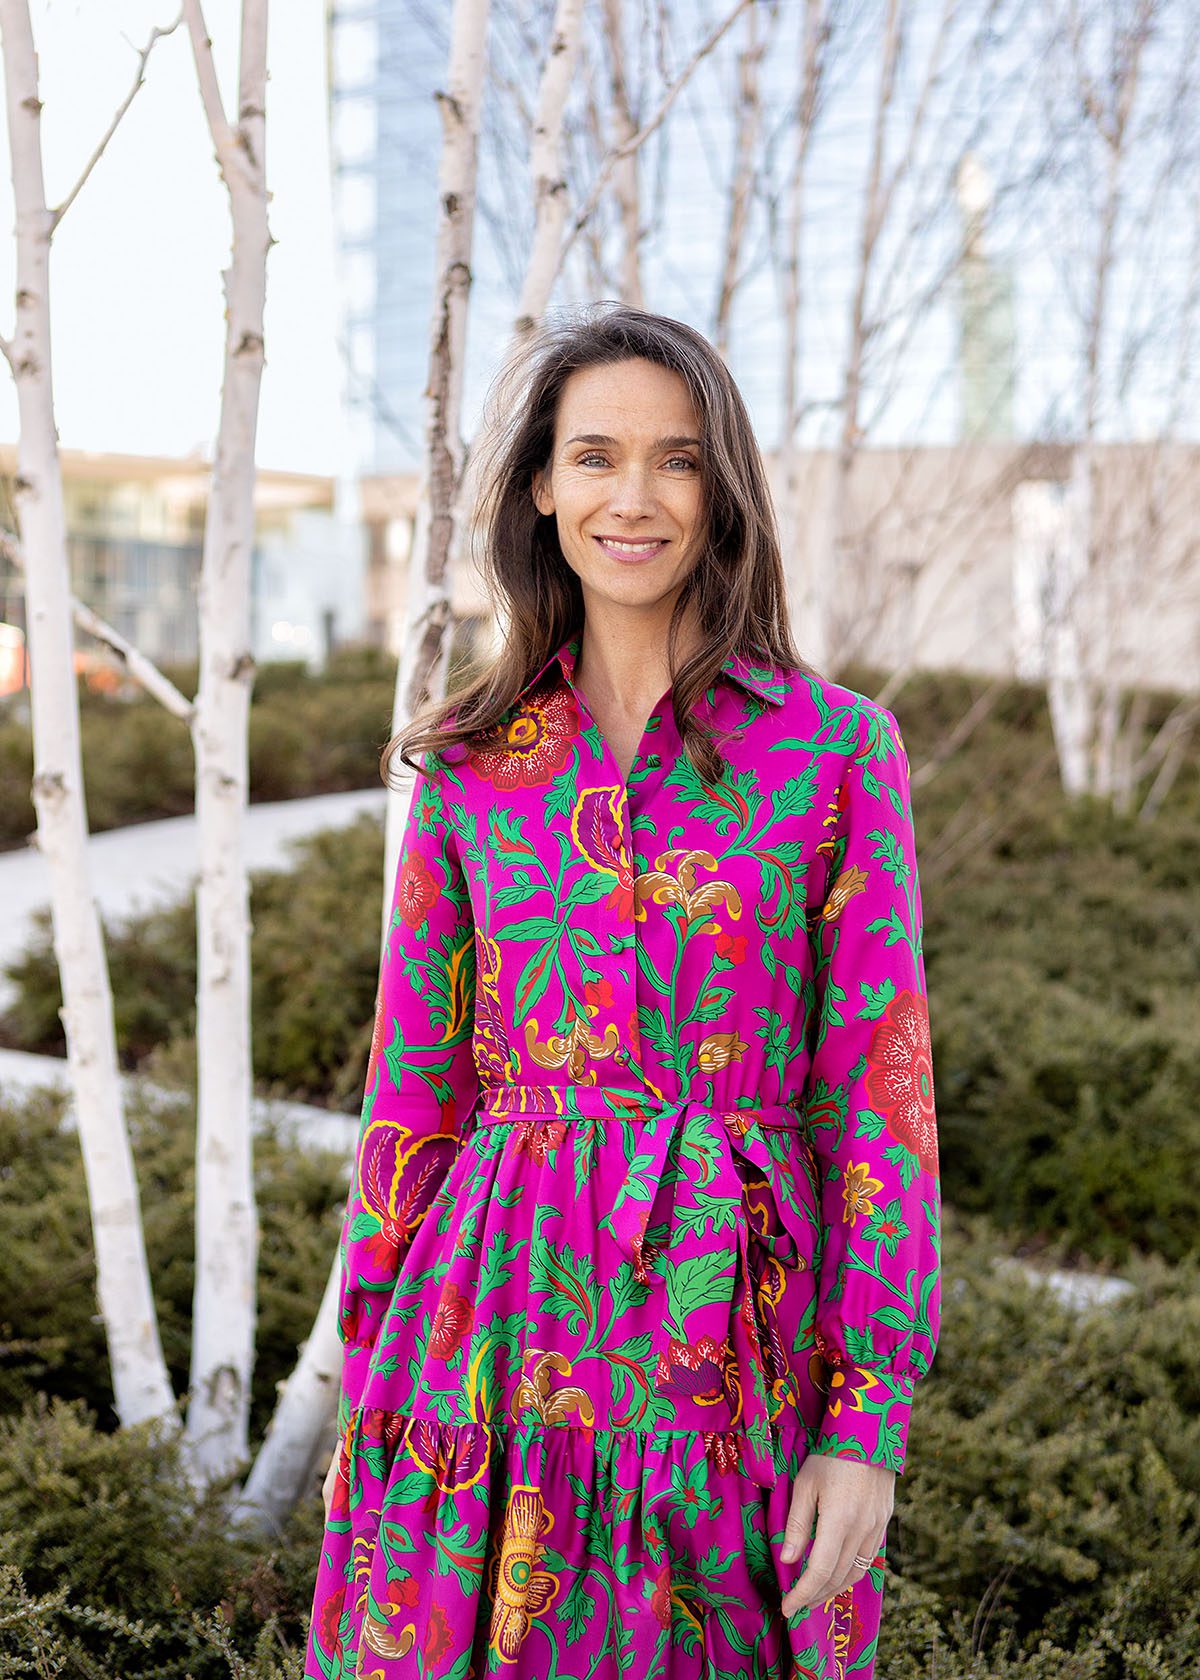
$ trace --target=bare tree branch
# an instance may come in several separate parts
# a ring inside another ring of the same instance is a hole
[[[559,271],[575,240],[587,225],[601,199],[607,182],[620,163],[635,152],[660,126],[699,65],[713,50],[752,0],[738,0],[727,17],[714,29],[677,76],[652,117],[626,142],[610,151],[602,164],[588,197],[571,224],[559,255]]]
[[[193,714],[193,704],[158,669],[153,662],[76,596],[70,595],[70,606],[75,623],[88,634],[105,645],[122,661],[130,676],[163,705],[165,709],[185,722],[190,722]],[[0,532],[0,553],[21,571],[25,571],[25,558],[20,543],[10,533]]]
[[[62,202],[51,213],[50,230],[52,234],[78,196],[106,149],[144,81],[147,62],[157,42],[173,33],[184,19],[182,11],[169,26],[154,28],[145,46],[139,54],[136,73],[129,92],[115,113],[106,131],[93,151],[76,182]]]

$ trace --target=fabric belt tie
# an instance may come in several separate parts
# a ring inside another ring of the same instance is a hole
[[[806,1141],[798,1151],[792,1137],[782,1165],[767,1144],[770,1130],[806,1134],[803,1111],[796,1106],[759,1104],[741,1109],[657,1100],[644,1089],[512,1086],[485,1092],[464,1133],[491,1121],[530,1119],[543,1124],[597,1119],[635,1127],[637,1134],[611,1214],[601,1222],[638,1282],[663,1295],[662,1312],[653,1314],[652,1344],[659,1388],[712,1401],[727,1399],[745,1470],[759,1486],[772,1487],[781,1471],[772,1427],[789,1404],[786,1365],[769,1348],[768,1330],[755,1295],[769,1266],[774,1287],[787,1288],[789,1274],[811,1268],[819,1222],[816,1166]],[[673,1233],[674,1185],[682,1181],[714,1199],[714,1218],[703,1226],[700,1241],[705,1254],[720,1255],[698,1289],[668,1255]],[[681,1318],[687,1307],[688,1343],[677,1340],[676,1307]]]

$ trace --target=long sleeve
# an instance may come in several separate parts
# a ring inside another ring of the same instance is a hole
[[[479,1082],[472,1054],[475,966],[474,921],[454,830],[445,813],[441,770],[435,755],[428,755],[417,778],[394,883],[389,926],[382,959],[358,1146],[342,1231],[339,1330],[345,1348],[338,1422],[343,1430],[361,1398],[374,1348],[407,1246],[438,1191],[458,1151],[460,1127],[472,1108]]]
[[[809,923],[815,980],[806,1099],[808,1127],[822,1182],[822,1228],[815,1324],[817,1347],[830,1373],[826,1409],[814,1450],[863,1460],[903,1472],[913,1388],[930,1368],[940,1325],[940,1178],[922,939],[922,914],[906,752],[896,718],[884,706],[863,702],[856,750],[842,767],[821,847],[829,857],[824,902]]]

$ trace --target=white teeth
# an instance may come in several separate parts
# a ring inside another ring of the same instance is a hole
[[[661,541],[635,544],[618,542],[605,539],[601,539],[605,546],[618,552],[634,554],[644,553],[661,546]]]

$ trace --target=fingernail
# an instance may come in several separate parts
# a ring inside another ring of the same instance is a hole
[[[783,1548],[781,1555],[782,1561],[788,1563],[795,1561],[798,1555],[798,1548],[789,1542]]]

